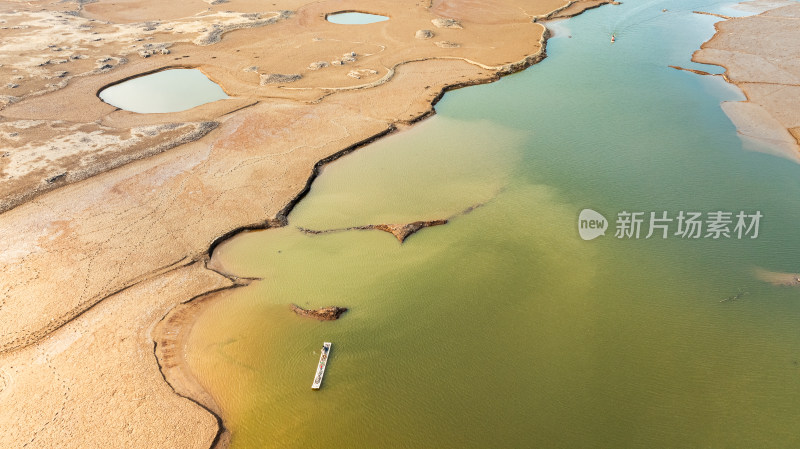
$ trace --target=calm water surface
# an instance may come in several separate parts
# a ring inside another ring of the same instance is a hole
[[[345,12],[341,13],[329,14],[326,18],[329,22],[338,24],[353,25],[360,25],[380,22],[389,20],[389,17],[373,14],[357,12]]]
[[[194,69],[170,69],[131,79],[104,89],[99,93],[99,97],[105,102],[122,109],[140,113],[163,113],[183,111],[200,105],[222,99],[229,98],[220,86],[208,79],[201,71]]]
[[[633,0],[616,7],[605,7],[556,25],[545,62],[496,83],[448,93],[431,119],[360,150],[326,167],[309,194],[292,212],[286,228],[241,234],[218,248],[214,256],[233,274],[264,278],[210,305],[190,336],[187,359],[201,381],[218,400],[233,435],[232,448],[682,448],[697,447],[800,448],[800,332],[800,293],[758,281],[753,268],[796,272],[800,266],[796,225],[800,220],[800,165],[744,148],[719,102],[742,100],[741,94],[717,77],[703,77],[667,68],[669,64],[710,69],[690,62],[690,54],[713,33],[714,17],[691,14],[691,10],[723,11],[726,5],[693,0],[646,2]],[[615,239],[612,232],[591,242],[579,239],[576,223],[579,210],[589,207],[613,219],[619,211],[761,211],[764,215],[757,240]],[[442,218],[480,204],[472,213],[455,216],[448,225],[425,229],[400,245],[392,235],[375,230],[305,236],[296,227],[319,229]],[[337,305],[351,308],[339,321],[319,323],[292,315],[288,303],[312,307]],[[310,388],[322,341],[334,342],[322,389],[314,393]],[[719,301],[739,292],[748,292],[737,301]]]

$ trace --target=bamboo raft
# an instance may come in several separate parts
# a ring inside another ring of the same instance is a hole
[[[330,350],[331,346],[331,342],[324,342],[321,352],[319,363],[317,367],[316,374],[312,385],[312,389],[317,390],[320,388],[325,370],[327,363]]]

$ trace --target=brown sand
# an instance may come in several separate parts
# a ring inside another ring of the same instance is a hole
[[[214,404],[181,368],[181,342],[169,340],[174,329],[162,323],[154,335],[150,329],[176,304],[236,283],[203,267],[210,247],[240,229],[281,225],[286,208],[303,195],[319,164],[431,114],[433,105],[447,88],[491,81],[534,63],[544,56],[544,26],[534,22],[558,10],[572,14],[597,5],[598,1],[506,0],[492,3],[449,0],[429,2],[276,0],[265,11],[263,2],[251,0],[173,2],[168,6],[157,0],[101,0],[97,2],[0,1],[0,146],[0,231],[0,443],[8,447],[209,447],[220,436],[220,422],[211,412]],[[168,67],[198,67],[233,97],[175,114],[137,114],[115,109],[95,97],[103,87],[136,75]],[[343,10],[361,10],[391,16],[389,21],[363,26],[334,25],[324,20],[325,14]],[[154,337],[159,343],[163,377],[154,354]],[[431,39],[417,38],[419,30],[430,30]],[[183,326],[170,315],[163,323]]]
[[[33,345],[11,353],[3,354],[0,360],[0,372],[5,381],[0,397],[0,432],[3,447],[146,448],[209,448],[217,435],[217,419],[197,404],[179,397],[163,379],[156,366],[151,331],[155,322],[188,296],[205,292],[210,288],[224,288],[232,282],[204,268],[202,264],[194,263],[171,270],[161,276],[147,280],[102,302]]]
[[[754,270],[756,277],[763,281],[779,286],[783,286],[800,287],[800,273],[774,272],[759,268],[755,268]]]
[[[728,20],[716,23],[717,33],[694,54],[693,61],[718,65],[726,69],[724,76],[726,80],[738,86],[745,94],[747,101],[722,103],[723,109],[733,122],[742,136],[759,144],[756,148],[769,151],[800,163],[800,103],[800,25],[800,4],[792,2],[786,6],[766,11],[758,15]],[[774,1],[766,6],[775,6]]]

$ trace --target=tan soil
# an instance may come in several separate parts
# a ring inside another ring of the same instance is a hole
[[[693,61],[718,65],[726,69],[724,76],[726,80],[738,86],[745,94],[747,101],[723,103],[723,109],[734,123],[742,136],[759,142],[761,148],[772,148],[774,153],[800,163],[800,110],[797,106],[800,102],[800,34],[800,4],[792,2],[785,6],[763,12],[757,15],[723,21],[716,24],[717,33],[694,54]],[[757,2],[748,2],[750,7],[757,7]],[[776,6],[773,1],[766,6]]]
[[[188,296],[231,285],[229,280],[206,269],[198,262],[169,271],[161,276],[147,280],[102,302],[33,345],[17,351],[0,355],[0,369],[8,385],[0,393],[0,433],[3,447],[146,448],[208,448],[217,436],[217,419],[198,405],[175,394],[159,373],[153,352],[152,325]]]
[[[280,225],[287,206],[301,196],[319,164],[426,116],[447,88],[491,81],[542,59],[545,27],[532,21],[567,6],[571,14],[599,2],[503,0],[491,3],[474,1],[402,2],[391,0],[308,2],[304,0],[235,0],[215,5],[207,1],[105,0],[88,3],[50,1],[0,1],[0,212],[0,441],[4,447],[124,447],[205,448],[222,441],[212,399],[182,369],[182,344],[169,333],[191,324],[167,318],[154,336],[150,330],[177,304],[235,283],[205,268],[209,247],[240,229]],[[95,94],[106,86],[143,73],[171,67],[197,67],[233,97],[174,114],[135,114],[102,103]],[[325,14],[343,10],[360,10],[389,16],[391,20],[362,27],[327,23]],[[462,28],[436,28],[432,21],[441,18],[457,19]],[[280,82],[261,83],[262,74],[300,74]],[[419,29],[435,29],[436,39],[416,39]],[[154,354],[154,339],[161,342],[159,360]],[[214,124],[202,133],[191,133],[203,124]],[[322,60],[329,66],[314,70],[312,64]],[[451,42],[459,46],[437,46],[434,42]]]
[[[763,281],[779,286],[783,286],[800,287],[800,273],[775,272],[766,270],[757,267],[754,271],[757,278]]]

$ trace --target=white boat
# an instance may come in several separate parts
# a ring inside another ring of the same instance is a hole
[[[323,345],[319,362],[313,384],[312,385],[312,389],[318,390],[320,388],[330,352],[331,344],[330,342],[324,342]]]

